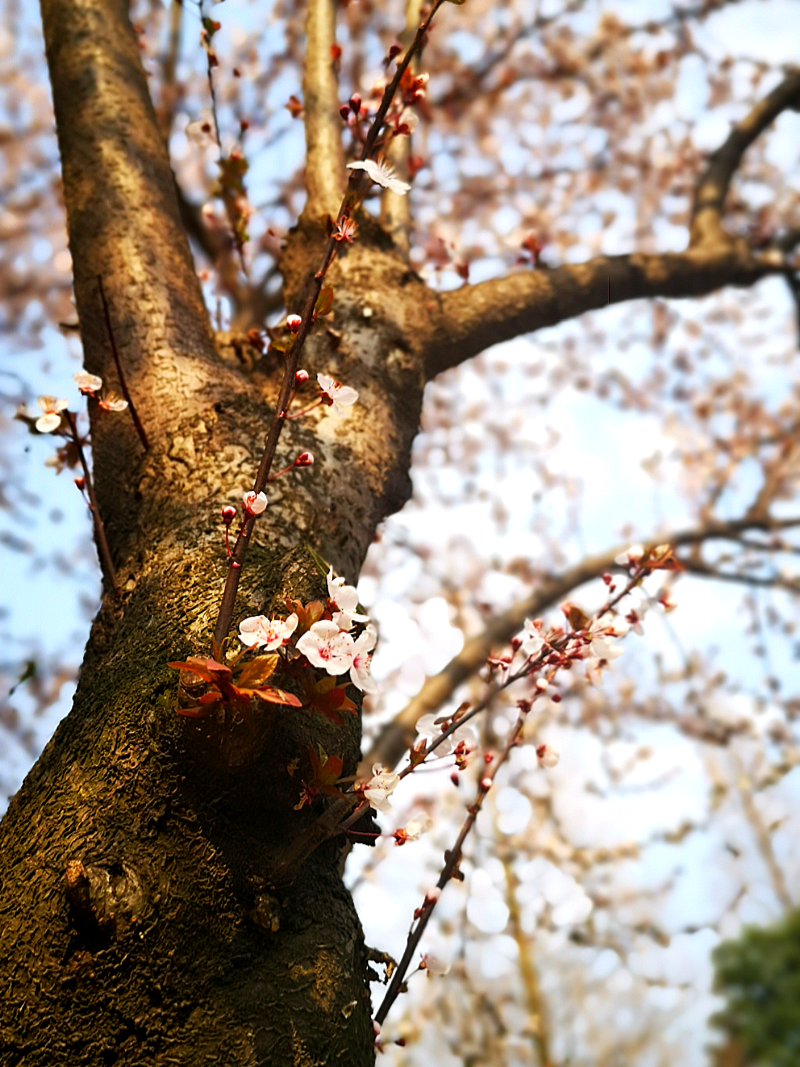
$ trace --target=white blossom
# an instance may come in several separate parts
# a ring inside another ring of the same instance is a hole
[[[536,749],[537,760],[540,767],[550,769],[556,766],[560,758],[560,753],[554,748],[547,744],[539,744]]]
[[[520,647],[522,652],[528,657],[537,656],[541,651],[544,645],[544,641],[539,630],[531,620],[525,619],[524,623],[525,637]]]
[[[387,771],[379,764],[374,764],[373,769],[373,776],[368,782],[363,794],[373,808],[385,812],[389,810],[391,806],[388,797],[393,792],[400,780],[400,776],[396,773]]]
[[[352,651],[352,662],[350,668],[350,677],[353,684],[363,692],[372,693],[377,692],[377,685],[369,673],[371,652],[375,646],[377,635],[374,627],[368,626],[362,634],[355,640]]]
[[[451,966],[450,962],[439,956],[434,953],[427,952],[421,961],[420,968],[426,970],[430,976],[444,976],[448,974]]]
[[[265,510],[268,504],[268,500],[266,496],[263,492],[255,493],[252,489],[244,494],[242,500],[245,511],[253,515],[259,515]]]
[[[239,626],[239,638],[242,643],[249,647],[255,646],[269,651],[279,648],[288,641],[298,624],[298,616],[293,613],[285,619],[278,618],[268,619],[262,615],[244,619]]]
[[[297,649],[304,654],[312,665],[325,670],[329,675],[336,676],[346,673],[352,665],[354,652],[354,642],[349,633],[341,631],[335,622],[322,620],[313,625],[297,642]]]
[[[392,167],[385,163],[369,160],[357,161],[348,164],[348,168],[354,170],[363,170],[373,182],[399,195],[406,195],[412,186],[397,178]]]
[[[328,597],[339,610],[334,614],[333,619],[342,631],[350,631],[354,622],[368,622],[368,616],[355,612],[358,605],[358,594],[355,587],[346,585],[344,577],[334,577],[332,566],[327,574]]]
[[[344,409],[353,405],[358,398],[358,392],[354,388],[341,384],[332,377],[318,372],[317,380],[322,390],[331,400],[334,410],[340,415],[347,414]]]
[[[43,414],[36,419],[36,429],[41,433],[51,433],[58,429],[61,424],[61,411],[67,408],[69,402],[65,399],[59,399],[46,395],[38,397],[37,403]]]
[[[621,567],[627,568],[636,566],[644,556],[646,550],[639,544],[634,544],[623,552],[616,556],[614,562]]]
[[[82,370],[74,374],[73,378],[81,393],[85,395],[92,395],[98,392],[102,388],[103,382],[101,377],[94,375]]]

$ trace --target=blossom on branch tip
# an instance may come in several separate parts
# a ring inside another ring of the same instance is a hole
[[[286,644],[298,625],[298,616],[293,613],[285,619],[278,618],[268,619],[262,615],[244,619],[239,625],[239,640],[248,647],[256,647],[271,651],[276,649]]]
[[[309,661],[314,666],[325,670],[329,675],[336,676],[346,673],[353,663],[354,640],[349,634],[340,630],[338,625],[333,621],[321,620],[313,625],[298,641],[296,647]]]
[[[103,410],[110,412],[121,412],[128,408],[128,401],[119,397],[116,393],[110,391],[99,398],[99,407]]]
[[[256,516],[264,512],[268,504],[268,499],[263,492],[256,493],[252,490],[245,493],[242,498],[244,510],[249,514]]]
[[[41,433],[52,433],[60,427],[62,418],[61,413],[68,405],[68,400],[60,399],[47,395],[38,397],[37,403],[43,414],[38,417],[35,424],[37,431]]]
[[[359,393],[353,388],[343,385],[330,376],[318,372],[317,380],[323,392],[329,398],[328,402],[340,416],[345,414],[344,408],[351,406],[357,401]]]
[[[423,814],[411,820],[404,827],[399,829],[394,832],[393,836],[397,845],[402,845],[409,841],[417,840],[421,835],[429,830],[432,824],[431,818],[427,814]]]
[[[353,244],[357,231],[357,223],[351,217],[344,217],[337,222],[331,235],[334,241],[341,243]]]
[[[420,963],[420,969],[426,970],[430,976],[443,976],[447,975],[450,969],[450,963],[441,957],[429,952],[427,952]]]
[[[79,371],[72,376],[78,388],[82,395],[93,395],[101,389],[103,384],[102,378],[84,371]]]
[[[348,164],[348,169],[365,171],[373,182],[399,195],[406,195],[412,186],[397,178],[392,167],[387,164],[369,160],[357,161]]]
[[[293,333],[297,333],[302,323],[302,319],[300,315],[292,314],[287,317],[286,324],[289,330]]]
[[[373,769],[373,777],[367,782],[362,794],[374,809],[381,811],[389,811],[391,806],[388,797],[393,792],[400,780],[400,776],[396,773],[387,771],[379,764],[374,764]]]

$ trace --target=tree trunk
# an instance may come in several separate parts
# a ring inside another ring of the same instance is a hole
[[[353,773],[359,757],[360,722],[351,716],[342,728],[309,711],[276,706],[259,713],[253,726],[208,727],[177,717],[177,675],[166,662],[208,652],[226,567],[219,510],[251,486],[283,368],[269,356],[249,371],[217,354],[182,228],[169,172],[123,0],[43,0],[45,32],[56,109],[77,301],[87,369],[115,384],[96,278],[102,275],[126,377],[151,443],[145,455],[128,417],[92,412],[94,464],[99,505],[123,593],[106,595],[90,636],[72,710],[13,800],[0,828],[0,987],[2,994],[1,1065],[255,1065],[370,1064],[374,1055],[364,942],[357,916],[340,876],[341,841],[329,841],[314,852],[289,884],[275,885],[271,873],[319,810],[295,810],[309,741],[345,758],[344,774]],[[334,270],[336,330],[319,329],[305,353],[309,370],[331,372],[359,390],[359,404],[347,420],[323,410],[288,425],[279,445],[279,468],[307,448],[318,458],[314,468],[294,472],[271,486],[269,511],[258,522],[241,583],[235,618],[284,609],[285,598],[325,596],[325,585],[303,544],[309,543],[352,583],[380,521],[408,498],[410,446],[420,418],[424,359],[414,331],[425,308],[424,289],[378,231],[365,220],[359,242]],[[292,234],[282,264],[290,307],[322,245],[323,229],[309,221]]]

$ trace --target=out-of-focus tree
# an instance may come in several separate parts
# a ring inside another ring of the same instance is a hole
[[[738,1050],[739,1062],[746,1064],[773,1064],[779,1067],[792,1067],[800,1061],[800,914],[793,911],[785,920],[770,928],[748,928],[738,939],[721,944],[714,952],[717,990],[725,997],[726,1005],[714,1018],[714,1024],[727,1034],[731,1045]]]
[[[128,389],[143,427],[90,396],[93,507],[105,583],[72,710],[15,798],[0,828],[3,1018],[0,1042],[8,1063],[372,1063],[375,1037],[367,983],[376,968],[340,873],[348,840],[375,832],[349,814],[360,797],[381,807],[394,778],[371,777],[373,764],[398,765],[423,733],[433,744],[468,701],[478,741],[420,766],[388,838],[354,864],[354,891],[370,930],[391,911],[399,882],[428,887],[405,948],[412,968],[425,959],[378,1041],[400,1063],[683,1063],[712,1006],[710,948],[753,910],[793,907],[797,697],[788,678],[796,621],[800,402],[793,372],[800,232],[796,153],[800,76],[782,57],[779,25],[768,49],[719,45],[742,9],[776,19],[780,2],[632,7],[624,17],[579,0],[558,5],[442,3],[394,98],[382,152],[399,177],[369,184],[345,163],[377,155],[367,131],[428,7],[419,3],[139,4],[132,33],[123,0],[42,0],[43,24],[58,132],[69,250],[43,75],[29,11],[9,2],[0,47],[6,114],[0,281],[10,351],[58,344],[117,390]],[[167,664],[218,653],[231,619],[288,614],[287,600],[327,602],[319,558],[354,582],[381,632],[380,696],[361,726],[342,698],[303,688],[300,652],[281,666],[299,709],[260,702],[245,716],[214,666],[178,684]],[[234,592],[217,516],[259,483],[262,453],[284,465],[312,450],[317,463],[269,485],[270,507],[254,528],[237,598],[219,606],[223,583]],[[360,394],[346,421],[317,408],[302,419],[282,419],[297,350],[312,373],[334,374]],[[2,455],[9,549],[39,558],[31,528],[46,490],[29,494],[8,442]],[[57,693],[37,650],[24,649],[33,668],[8,664],[10,681],[44,707]],[[711,906],[680,875],[692,858],[718,873]],[[629,583],[636,587],[604,619],[640,653],[628,668],[598,612]],[[57,410],[62,386],[53,380],[44,416],[75,445],[83,432]],[[405,973],[383,960],[390,993],[376,1015],[382,1023]],[[176,716],[203,695],[222,721]],[[31,728],[10,703],[2,725],[18,738]],[[30,402],[24,369],[3,396]],[[537,343],[481,352],[540,330]]]

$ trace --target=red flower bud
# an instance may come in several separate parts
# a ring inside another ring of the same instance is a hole
[[[314,464],[314,455],[310,452],[307,451],[299,454],[295,461],[295,466],[301,467],[306,466],[310,466]]]
[[[354,114],[358,115],[360,110],[362,101],[360,95],[355,92],[351,97],[349,103],[350,107]]]
[[[307,371],[303,369],[297,369],[295,376],[295,381],[297,384],[301,384],[305,382],[309,379],[309,375]]]
[[[237,514],[236,508],[229,505],[222,508],[222,519],[226,526],[229,526]]]

